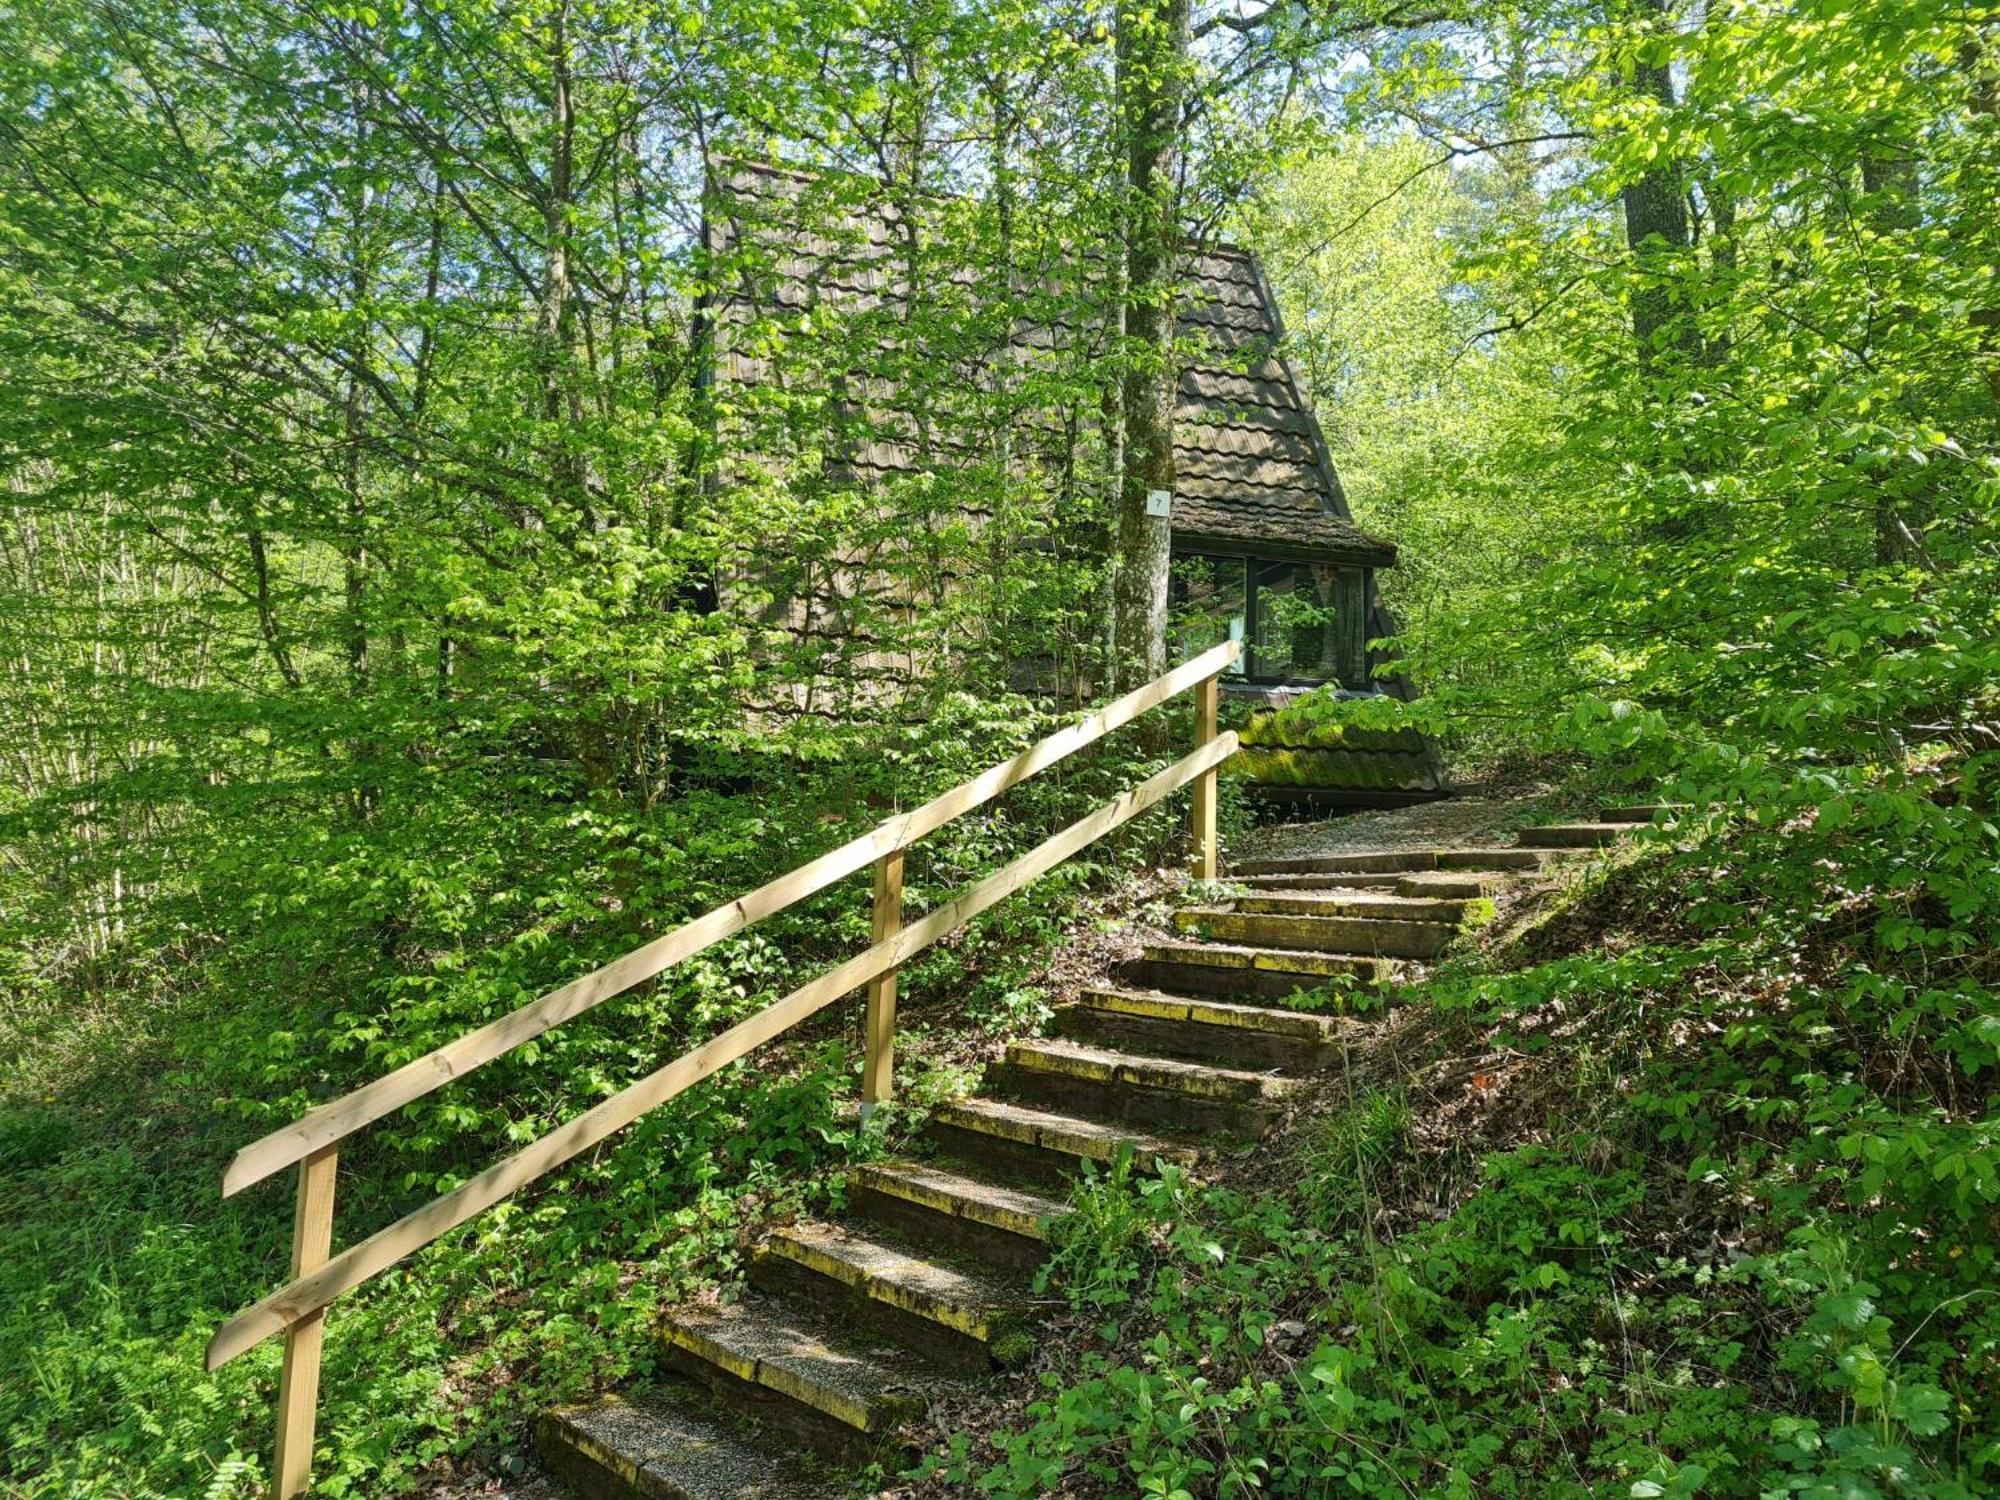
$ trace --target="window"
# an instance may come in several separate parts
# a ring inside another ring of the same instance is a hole
[[[1320,564],[1250,560],[1182,554],[1171,561],[1168,638],[1182,660],[1225,640],[1244,640],[1248,648],[1235,674],[1257,682],[1315,683],[1338,680],[1353,688],[1368,688],[1365,607],[1369,584],[1367,570]],[[1355,618],[1342,620],[1339,607],[1344,599]]]
[[[1176,660],[1184,660],[1224,641],[1246,639],[1246,563],[1242,559],[1177,554],[1171,560],[1170,577],[1168,636]],[[1241,659],[1230,675],[1244,674],[1246,661]]]
[[[1253,630],[1250,675],[1259,680],[1274,681],[1304,679],[1322,681],[1337,677],[1337,639],[1333,589],[1334,571],[1331,567],[1285,562],[1254,563],[1252,574],[1254,592],[1248,608]]]

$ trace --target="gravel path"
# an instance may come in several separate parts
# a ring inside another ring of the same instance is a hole
[[[1539,790],[1521,790],[1502,796],[1460,796],[1403,808],[1347,814],[1316,822],[1259,826],[1237,840],[1229,853],[1242,858],[1302,857],[1370,850],[1506,843],[1516,827],[1529,820],[1539,801]]]

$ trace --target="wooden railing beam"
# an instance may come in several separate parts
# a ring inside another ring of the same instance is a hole
[[[294,1328],[344,1293],[613,1134],[627,1124],[837,1000],[896,968],[1006,897],[1227,759],[1237,748],[1237,735],[1227,731],[1072,825],[940,907],[626,1089],[443,1196],[337,1255],[230,1319],[212,1337],[205,1359],[211,1372],[269,1337]]]
[[[334,1101],[311,1110],[291,1124],[241,1149],[225,1171],[221,1192],[228,1197],[381,1118],[683,960],[908,845],[1193,686],[1226,670],[1241,653],[1241,643],[1225,643],[1061,730],[937,798],[705,915]]]
[[[1193,854],[1192,875],[1195,880],[1212,881],[1217,878],[1219,865],[1217,822],[1218,770],[1210,769],[1195,780],[1192,801]],[[1212,742],[1217,737],[1219,717],[1219,680],[1210,676],[1196,686],[1194,742],[1197,749]]]

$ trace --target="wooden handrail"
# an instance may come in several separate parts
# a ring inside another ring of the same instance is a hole
[[[1196,783],[1194,873],[1212,879],[1217,864],[1214,814],[1217,769],[1237,748],[1236,734],[1216,732],[1216,679],[1242,651],[1232,643],[1217,647],[946,793],[731,903],[324,1107],[238,1153],[224,1177],[224,1196],[293,1162],[300,1166],[290,1283],[223,1323],[207,1346],[206,1365],[211,1372],[274,1334],[286,1336],[273,1493],[281,1500],[304,1494],[308,1483],[325,1310],[333,1300],[856,989],[868,986],[863,1090],[865,1107],[888,1097],[892,1067],[896,972],[908,959],[1188,783]],[[347,1134],[731,933],[814,893],[873,861],[876,865],[873,940],[870,947],[356,1245],[330,1256],[337,1144]],[[910,843],[1192,686],[1198,688],[1195,750],[916,921],[901,926],[902,852]]]
[[[464,1184],[340,1254],[230,1320],[215,1334],[206,1353],[210,1371],[327,1305],[333,1299],[617,1131],[650,1110],[858,988],[896,968],[989,907],[1182,786],[1220,765],[1238,746],[1234,731],[1221,735],[971,888],[967,892],[686,1054]]]
[[[291,1124],[240,1149],[224,1173],[222,1192],[226,1198],[303,1159],[679,962],[907,846],[1202,681],[1216,677],[1241,655],[1240,643],[1224,643],[921,806],[883,822],[869,832],[543,996],[329,1103],[316,1107]]]

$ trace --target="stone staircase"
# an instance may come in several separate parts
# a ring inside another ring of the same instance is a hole
[[[836,1220],[777,1229],[757,1248],[739,1300],[674,1309],[658,1325],[659,1362],[671,1373],[644,1393],[545,1413],[538,1434],[544,1464],[584,1500],[802,1500],[850,1493],[857,1467],[906,1465],[922,1446],[917,1427],[932,1401],[1032,1354],[1038,1308],[1031,1281],[1046,1252],[1046,1228],[1085,1161],[1106,1165],[1128,1150],[1142,1171],[1167,1161],[1186,1165],[1267,1134],[1312,1075],[1335,1064],[1346,1019],[1282,1007],[1292,994],[1329,984],[1372,990],[1440,954],[1467,929],[1492,915],[1492,897],[1562,860],[1588,856],[1636,823],[1671,817],[1672,808],[1607,808],[1601,821],[1524,830],[1516,847],[1397,850],[1241,862],[1228,879],[1250,893],[1176,914],[1177,940],[1150,944],[1108,984],[1087,989],[1058,1014],[1055,1037],[1015,1042],[987,1072],[983,1093],[942,1106],[928,1123],[924,1158],[862,1164],[848,1171],[846,1211]]]

